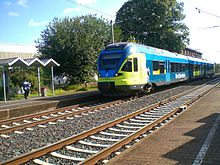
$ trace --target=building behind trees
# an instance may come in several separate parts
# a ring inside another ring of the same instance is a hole
[[[34,45],[30,45],[14,44],[0,43],[0,59],[14,58],[16,57],[27,58],[31,58],[36,57],[37,51],[36,47]]]
[[[202,53],[196,50],[194,50],[190,48],[184,48],[186,49],[182,50],[181,54],[188,56],[202,59]]]

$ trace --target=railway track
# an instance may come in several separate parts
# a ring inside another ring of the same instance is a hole
[[[3,134],[15,131],[17,132],[18,131],[25,128],[30,129],[30,128],[38,125],[40,126],[47,123],[65,119],[66,118],[70,118],[75,115],[79,115],[85,113],[91,112],[96,110],[110,106],[112,106],[115,104],[125,102],[133,99],[136,97],[129,97],[131,98],[126,98],[122,100],[112,101],[110,100],[98,99],[91,101],[83,103],[56,109],[35,114],[27,115],[10,119],[0,121],[0,136],[8,136]],[[100,105],[95,105],[98,103]],[[138,97],[135,98],[138,99]]]
[[[138,97],[133,97],[127,98],[120,100],[115,101],[100,99],[79,104],[62,108],[60,108],[48,111],[35,114],[27,115],[19,117],[6,120],[0,121],[0,136],[5,137],[9,136],[4,134],[6,134],[12,132],[19,133],[17,134],[22,134],[21,130],[23,129],[32,130],[31,126],[32,127],[37,126],[41,127],[45,127],[44,124],[48,124],[46,123],[52,124],[57,121],[61,121],[65,119],[70,119],[74,116],[80,115],[84,115],[86,113],[92,112],[98,110],[102,108],[106,108],[119,104],[127,101],[134,100],[134,98],[138,99],[139,98],[143,96]],[[95,105],[98,103],[100,105]]]
[[[126,146],[133,141],[138,138],[147,136],[151,132],[170,120],[183,111],[194,102],[211,90],[219,83],[220,79],[215,79],[210,83],[196,88],[183,93],[164,100],[148,107],[139,110],[115,120],[107,123],[100,126],[87,131],[52,144],[17,157],[7,161],[2,164],[19,164],[27,162],[30,164],[34,163],[37,164],[61,164],[59,163],[68,164],[94,164],[100,161],[102,161],[107,157],[113,153],[117,153],[117,151]]]

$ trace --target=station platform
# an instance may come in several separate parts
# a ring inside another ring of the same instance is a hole
[[[5,103],[1,101],[0,104],[0,120],[25,115],[31,114],[55,108],[58,108],[71,105],[77,103],[78,103],[87,97],[91,97],[95,99],[96,97],[94,96],[98,96],[99,92],[96,90],[92,90],[94,91],[85,91],[74,93],[75,94],[57,96],[37,97],[30,98],[26,99],[8,101]]]
[[[171,165],[175,164],[188,165],[198,165],[202,164],[213,165],[220,165],[220,85],[211,91],[196,102],[184,112],[175,119],[161,128],[152,133],[148,136],[132,146],[128,149],[123,152],[119,155],[111,160],[106,164],[111,165]]]

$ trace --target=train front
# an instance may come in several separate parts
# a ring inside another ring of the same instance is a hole
[[[126,45],[127,44],[110,44],[112,45],[108,45],[101,53],[98,59],[98,88],[103,94],[114,93],[119,90],[115,87],[118,85],[122,85],[120,83],[121,78],[119,73],[118,72],[119,69],[121,65],[125,58],[125,54],[124,49]]]
[[[98,88],[101,92],[102,94],[107,95],[125,95],[133,93],[135,91],[139,90],[139,88],[143,88],[143,86],[140,77],[140,71],[138,71],[138,58],[136,53],[135,52],[135,46],[129,43],[117,43],[115,44],[111,44],[106,47],[101,53],[98,59],[98,71],[99,75],[98,80]],[[139,59],[140,63],[141,59]]]

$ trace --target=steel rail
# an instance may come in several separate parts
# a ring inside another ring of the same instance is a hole
[[[85,99],[85,103],[76,104],[60,108],[49,110],[37,113],[38,114],[31,114],[18,117],[8,119],[0,121],[0,125],[5,124],[9,124],[13,122],[17,122],[21,121],[25,119],[30,119],[34,117],[39,117],[45,115],[52,114],[50,113],[62,112],[69,109],[87,105],[92,104],[98,102],[99,102],[104,99],[102,98],[98,98],[94,100],[90,101],[86,101],[86,99],[90,99],[91,97],[92,96],[88,97],[88,96],[84,98],[81,99]],[[74,101],[76,101],[75,99]],[[47,104],[46,102],[45,104]]]
[[[188,107],[191,104],[203,96],[208,93],[216,87],[219,83],[218,81],[218,83],[206,91],[203,92],[197,96],[185,103],[180,106],[180,107],[176,108],[161,118],[157,119],[155,122],[151,123],[150,124],[139,129],[137,132],[133,133],[127,137],[126,137],[118,142],[105,149],[83,161],[78,164],[83,165],[88,165],[95,164],[99,161],[107,157],[132,141],[136,139],[149,130],[150,130],[156,126],[161,123],[165,120],[177,113],[177,112],[181,110],[181,107],[186,106]]]
[[[0,120],[0,125],[5,124],[9,124],[15,122],[22,122],[22,120],[27,119],[25,120],[29,119],[43,116],[44,115],[48,115],[52,113],[62,112],[69,109],[74,108],[80,107],[79,106],[79,104],[75,104],[77,105],[74,105],[66,107],[55,109],[42,112],[41,112],[37,114],[24,115],[24,116],[13,118],[1,121]]]
[[[23,119],[31,118],[34,117],[38,117],[38,115],[39,114],[40,117],[41,113],[43,115],[47,115],[48,113],[46,112],[53,113],[54,110],[54,113],[57,111],[73,106],[78,105],[82,105],[85,103],[80,103],[82,104],[77,104],[73,105],[60,108],[55,109],[42,112],[39,112],[38,114],[33,114],[23,116],[10,119],[2,120],[0,121],[0,125],[5,124],[7,124],[13,122],[17,122]],[[100,100],[100,99],[99,95],[95,94],[97,95],[94,95],[82,97],[77,98],[73,99],[73,102],[78,102],[82,100],[82,99],[86,101],[87,100],[92,98],[90,97],[94,97],[97,99],[89,102],[94,102],[98,100]],[[45,103],[42,105],[46,105],[49,103]],[[71,99],[67,99],[65,100],[69,100]]]

